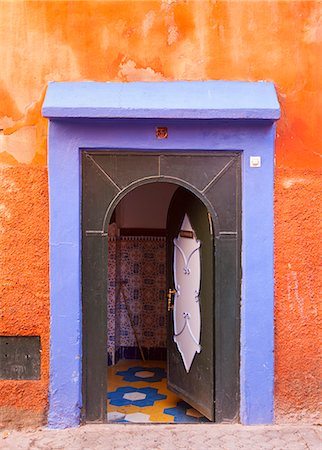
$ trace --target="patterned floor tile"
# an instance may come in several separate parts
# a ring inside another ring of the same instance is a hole
[[[108,412],[107,414],[107,418],[108,422],[114,422],[123,420],[125,418],[125,414],[118,412]]]
[[[148,371],[137,371],[139,372],[135,372],[135,376],[141,378],[139,379],[143,378],[146,379],[151,379],[149,380],[150,382],[152,377],[154,377],[154,372]]]
[[[133,401],[138,400],[142,400],[146,398],[146,394],[138,392],[131,392],[123,395],[123,398],[129,400]]]
[[[199,413],[199,417],[195,417],[197,416],[191,414],[191,408],[192,409],[190,405],[183,401],[179,401],[175,407],[169,408],[164,409],[164,414],[169,415],[174,417],[174,422],[177,423],[190,423],[209,422],[209,420],[207,419]],[[189,410],[190,414],[186,414]]]
[[[152,406],[156,401],[166,399],[166,396],[162,394],[159,394],[157,389],[150,387],[140,388],[136,388],[132,386],[118,387],[114,392],[108,392],[108,399],[110,400],[110,404],[116,406],[121,406],[132,405],[140,407]]]
[[[178,396],[167,389],[167,381],[164,361],[144,361],[122,360],[116,365],[108,368],[108,422],[144,422],[163,423],[180,422],[184,423],[203,422],[209,421],[190,406],[181,400]]]
[[[140,413],[130,413],[132,414],[127,414],[124,419],[124,421],[136,423],[143,423],[150,422],[150,416],[146,414]]]
[[[203,415],[198,411],[193,408],[190,408],[186,410],[186,415],[189,416],[194,417],[199,419],[203,417]]]
[[[148,383],[161,381],[164,378],[166,378],[166,373],[164,369],[159,367],[149,367],[148,371],[145,370],[146,368],[142,366],[135,366],[128,369],[129,370],[116,372],[116,374],[122,376],[125,381],[132,382],[145,380],[144,381]]]

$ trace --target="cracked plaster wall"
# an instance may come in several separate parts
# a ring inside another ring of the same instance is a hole
[[[0,47],[1,61],[0,84],[0,254],[0,334],[40,335],[42,342],[42,376],[39,382],[0,381],[0,423],[13,420],[27,424],[33,414],[37,423],[46,419],[49,371],[48,198],[46,161],[47,121],[41,117],[41,107],[48,81],[107,81],[231,79],[251,81],[266,80],[275,82],[283,114],[277,125],[275,194],[276,206],[275,224],[276,334],[276,416],[279,421],[300,419],[316,421],[318,408],[318,380],[321,374],[318,362],[318,343],[322,332],[317,313],[321,291],[321,274],[318,263],[321,228],[317,209],[321,202],[321,138],[320,133],[322,80],[318,68],[322,50],[322,4],[314,1],[182,1],[47,1],[2,2],[0,13]]]

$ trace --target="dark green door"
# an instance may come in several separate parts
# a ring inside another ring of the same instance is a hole
[[[169,322],[169,387],[208,417],[218,422],[238,420],[239,401],[239,325],[240,287],[240,224],[241,220],[240,171],[240,153],[220,151],[174,152],[153,152],[121,150],[83,150],[82,155],[82,285],[83,345],[83,420],[104,422],[106,418],[106,397],[107,271],[108,259],[107,228],[112,213],[119,200],[134,188],[150,182],[172,182],[179,186],[170,206],[168,227],[169,231],[169,260],[173,262],[173,239],[177,238],[185,215],[189,217],[191,228],[200,242],[200,289],[198,301],[200,306],[200,333],[193,330],[192,334],[196,339],[195,348],[200,351],[194,354],[190,366],[189,357],[185,365],[177,344],[173,339],[173,322]],[[174,288],[172,265],[167,288]],[[180,333],[180,322],[175,333]],[[212,222],[209,218],[207,208],[211,214]],[[171,320],[171,311],[167,316]]]
[[[168,274],[167,279],[168,291],[168,388],[177,394],[184,400],[211,420],[214,420],[214,291],[213,287],[214,273],[214,246],[211,217],[204,205],[195,195],[180,187],[174,194],[168,211],[167,228],[167,260]],[[170,295],[172,299],[170,306]]]

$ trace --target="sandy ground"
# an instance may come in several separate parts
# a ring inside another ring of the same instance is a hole
[[[80,449],[97,450],[144,450],[176,450],[180,449],[189,450],[202,450],[206,449],[231,450],[243,449],[252,450],[262,449],[295,450],[322,450],[322,438],[321,427],[305,425],[296,426],[292,425],[258,426],[247,427],[239,425],[190,424],[170,425],[160,425],[110,424],[108,425],[87,425],[72,429],[58,430],[42,429],[22,431],[1,430],[0,435],[0,448],[4,450],[33,450],[37,449],[48,450],[76,450]]]

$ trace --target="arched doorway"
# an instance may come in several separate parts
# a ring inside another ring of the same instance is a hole
[[[168,255],[172,253],[168,267],[168,288],[179,292],[178,285],[169,285],[173,270],[173,241],[175,237],[189,240],[190,235],[200,241],[195,229],[202,210],[209,236],[201,251],[201,262],[207,253],[201,272],[202,283],[207,284],[205,298],[201,303],[201,332],[202,350],[187,363],[178,343],[173,344],[175,334],[179,335],[184,327],[177,325],[177,330],[173,330],[172,320],[167,317],[169,323],[167,344],[168,356],[168,384],[187,401],[211,419],[220,422],[223,418],[238,419],[239,338],[240,264],[240,159],[239,153],[213,152],[198,153],[184,152],[180,153],[114,152],[84,152],[82,160],[83,180],[82,222],[83,226],[82,276],[83,310],[83,378],[84,418],[88,421],[106,421],[106,337],[109,332],[106,322],[107,309],[106,300],[107,296],[106,267],[110,269],[108,251],[108,226],[120,206],[138,189],[143,189],[153,185],[174,195],[168,195],[170,201],[167,223],[167,235],[172,227],[172,236],[168,241]],[[186,319],[182,323],[188,331],[190,322]],[[188,317],[188,311],[180,311],[181,316]],[[187,229],[186,215],[191,221]],[[135,212],[135,203],[131,202],[131,207]],[[173,228],[170,218],[175,216]]]
[[[214,301],[213,284],[214,228],[210,213],[200,200],[188,190],[173,183],[162,183],[154,182],[137,187],[128,193],[114,209],[108,231],[108,294],[107,323],[108,373],[107,377],[108,405],[108,421],[153,422],[199,422],[214,419],[214,405],[213,401],[214,383],[213,337],[214,333]]]

